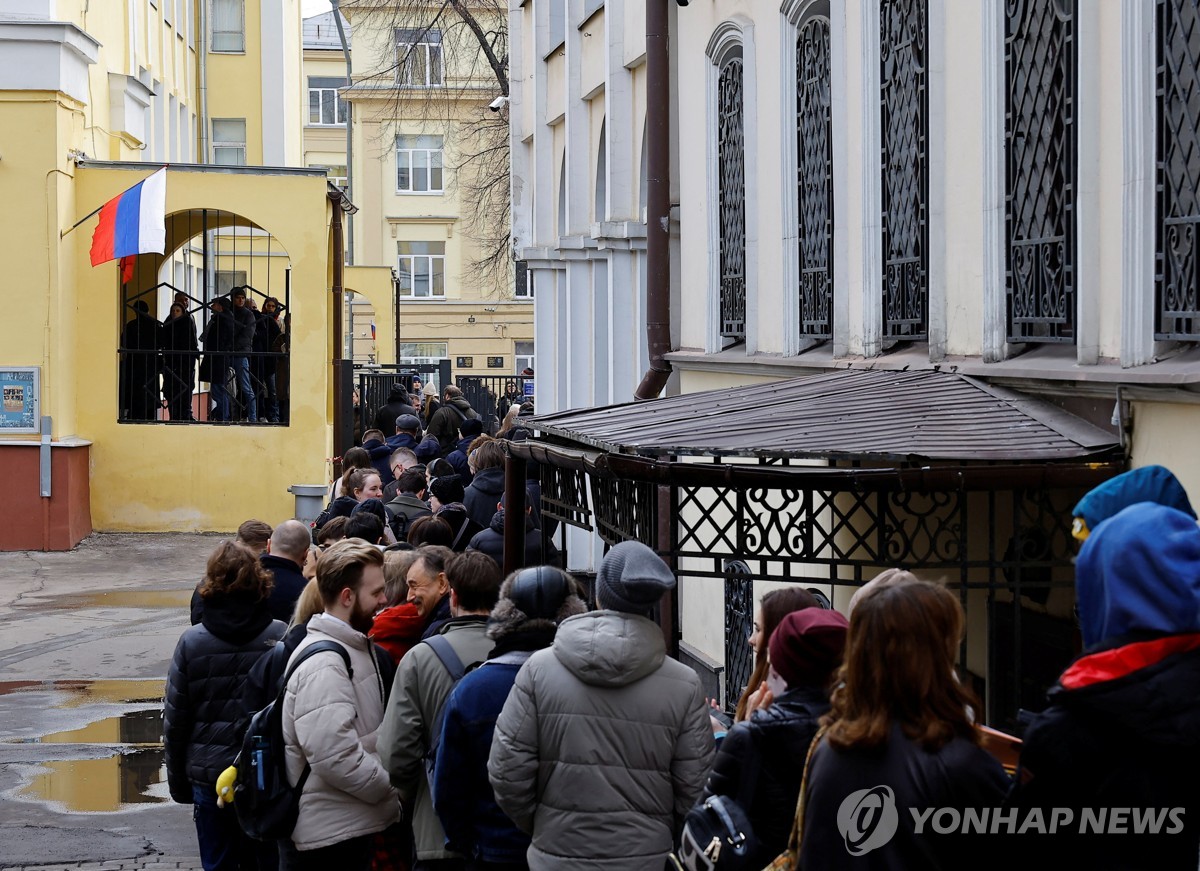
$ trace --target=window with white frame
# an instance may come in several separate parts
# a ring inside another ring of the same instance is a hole
[[[400,343],[398,348],[397,363],[401,365],[413,365],[436,364],[448,357],[448,343],[430,342],[417,342],[413,343]]]
[[[402,241],[397,243],[398,263],[398,296],[402,298],[445,298],[445,242]]]
[[[338,90],[346,85],[346,79],[338,77],[321,77],[309,76],[308,81],[308,124],[318,126],[343,126],[347,123],[348,106],[340,97]]]
[[[444,85],[444,72],[441,30],[432,28],[420,29],[402,29],[395,30],[397,60],[396,64],[397,82],[400,86],[417,87],[431,87]]]
[[[217,270],[214,276],[217,296],[228,296],[235,287],[244,287],[247,283],[247,272],[243,270]]]
[[[518,341],[514,343],[514,370],[515,374],[520,374],[527,368],[534,371],[535,365],[535,343],[532,341]]]
[[[213,163],[220,165],[246,165],[246,123],[245,119],[212,119],[212,137]]]
[[[309,168],[325,169],[327,173],[328,181],[340,187],[345,187],[347,182],[347,170],[345,165],[336,166],[334,165],[314,165]]]
[[[435,135],[401,135],[396,138],[397,193],[443,193],[443,137]]]
[[[245,52],[244,0],[211,0],[211,52]]]

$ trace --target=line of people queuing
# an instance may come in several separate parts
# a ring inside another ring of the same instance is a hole
[[[328,546],[305,568],[297,560],[310,553],[304,525],[290,520],[272,533],[266,556],[281,553],[294,536],[285,583],[290,591],[309,573],[289,629],[270,615],[279,584],[250,547],[226,542],[212,555],[201,587],[202,617],[180,640],[169,675],[166,716],[167,768],[173,798],[193,805],[205,869],[249,867],[380,869],[582,869],[634,871],[679,867],[809,869],[1014,867],[1017,862],[1110,869],[1196,868],[1200,843],[1200,807],[1195,788],[1200,749],[1200,525],[1178,483],[1155,469],[1130,472],[1093,491],[1075,509],[1085,539],[1077,561],[1076,592],[1084,652],[1065,670],[1027,731],[1014,777],[985,748],[979,724],[981,704],[955,671],[965,620],[959,597],[944,586],[889,569],[855,593],[844,617],[799,588],[765,594],[755,614],[755,669],[728,730],[713,721],[698,675],[667,655],[663,632],[651,616],[676,577],[657,554],[638,542],[619,543],[606,553],[595,579],[592,611],[572,577],[554,566],[532,566],[501,580],[499,566],[485,554],[432,544],[389,552],[353,536]],[[338,656],[318,655],[304,662],[285,686],[284,728],[292,777],[311,764],[292,837],[273,846],[249,843],[212,798],[215,778],[241,746],[237,728],[248,709],[236,686],[264,662],[329,638],[351,650],[353,683]],[[1171,833],[1045,834],[1008,829],[986,834],[934,830],[920,812],[993,808],[1020,820],[1089,808],[1181,809],[1182,829]],[[739,806],[755,850],[721,860],[719,843],[701,859],[680,846],[685,824],[716,795]]]
[[[261,310],[244,285],[208,303],[209,315],[204,331],[198,336],[186,293],[176,292],[166,319],[159,323],[143,299],[132,303],[133,316],[122,329],[121,406],[123,420],[157,420],[158,412],[165,408],[170,421],[194,421],[193,398],[198,380],[211,383],[209,421],[279,422],[286,417],[289,398],[287,355],[291,314],[284,315],[282,302],[272,296],[264,297]]]

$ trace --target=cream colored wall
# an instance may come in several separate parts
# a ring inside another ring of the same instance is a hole
[[[328,360],[331,356],[328,334],[330,295],[326,292],[329,240],[327,203],[323,178],[173,171],[167,182],[167,213],[217,204],[271,231],[290,256],[293,270],[291,305],[293,338],[290,362],[291,423],[287,426],[173,426],[117,424],[117,264],[89,267],[87,237],[76,236],[66,255],[79,275],[65,319],[90,326],[77,332],[74,361],[60,367],[53,382],[67,382],[80,398],[73,434],[92,440],[92,520],[96,530],[229,531],[250,516],[276,523],[292,515],[295,503],[286,488],[293,483],[317,483],[326,479],[324,458],[330,455]],[[78,171],[76,197],[81,205],[103,202],[143,177],[134,170],[91,169]]]
[[[246,122],[246,165],[263,165],[262,117],[263,119],[262,88],[248,86],[262,79],[261,41],[263,37],[261,25],[260,0],[245,0],[245,53],[209,53],[207,64],[208,88],[208,110],[211,136],[211,120],[244,118]],[[277,34],[269,37],[277,40]]]
[[[590,18],[580,30],[582,48],[580,64],[581,68],[580,74],[581,80],[580,90],[582,94],[591,94],[604,86],[607,48],[605,37],[605,10],[603,7]]]
[[[1193,502],[1200,504],[1200,461],[1197,457],[1195,433],[1200,430],[1200,406],[1189,404],[1178,404],[1147,402],[1133,402],[1132,407],[1133,425],[1131,465],[1135,467],[1156,464],[1165,466],[1177,476]]]

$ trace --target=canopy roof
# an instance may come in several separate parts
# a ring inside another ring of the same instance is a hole
[[[761,385],[701,392],[648,401],[534,416],[530,424],[542,433],[610,452],[649,456],[686,455],[886,460],[891,461],[1062,461],[1095,459],[1118,448],[1117,436],[1044,401],[960,375],[933,371],[845,370]]]

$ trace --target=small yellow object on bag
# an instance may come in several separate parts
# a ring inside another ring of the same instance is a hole
[[[227,804],[232,804],[234,800],[234,786],[237,775],[237,768],[234,766],[230,766],[221,773],[218,778],[215,786],[217,797],[217,805],[219,809]]]

